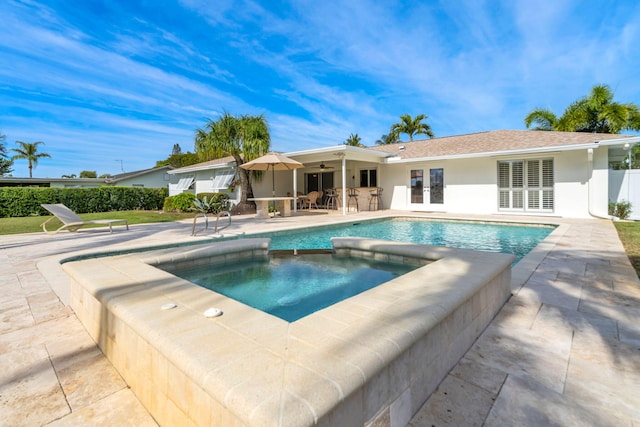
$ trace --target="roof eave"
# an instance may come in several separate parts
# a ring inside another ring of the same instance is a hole
[[[447,160],[464,159],[482,157],[496,157],[514,155],[538,154],[565,151],[572,151],[584,149],[595,148],[602,146],[607,146],[631,143],[633,144],[640,143],[640,136],[635,137],[631,137],[602,140],[596,140],[590,143],[573,144],[569,145],[543,147],[509,150],[504,150],[476,153],[471,153],[437,156],[429,156],[410,158],[404,158],[397,156],[386,158],[384,163],[408,163],[426,161]]]
[[[343,144],[341,145],[333,146],[304,150],[288,152],[284,153],[285,156],[290,157],[332,153],[339,152],[359,154],[366,154],[381,158],[392,156],[394,153],[385,152],[366,147],[357,147]]]
[[[168,171],[166,172],[169,174],[175,174],[188,173],[206,170],[218,169],[222,169],[226,168],[235,167],[235,161],[230,161],[232,162],[228,162],[212,165],[205,165],[193,167],[185,167]]]

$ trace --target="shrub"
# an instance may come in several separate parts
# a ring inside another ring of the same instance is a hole
[[[78,213],[89,213],[125,210],[160,210],[167,193],[167,188],[152,188],[114,187],[107,186],[94,188],[58,188],[36,187],[0,187],[0,217],[21,217],[35,215],[50,215],[40,205],[44,203],[61,203]]]
[[[609,202],[608,209],[609,215],[612,215],[621,219],[627,219],[630,215],[632,211],[632,206],[631,202],[624,200],[620,202]]]
[[[217,214],[222,211],[227,211],[231,208],[231,203],[229,199],[229,195],[225,193],[198,193],[197,198],[192,209],[200,212]]]
[[[194,201],[197,197],[192,193],[186,192],[173,196],[167,197],[164,202],[163,209],[166,212],[188,212],[193,205]]]

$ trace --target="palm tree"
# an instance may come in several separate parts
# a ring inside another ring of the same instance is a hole
[[[622,104],[614,101],[614,95],[609,86],[605,85],[595,85],[589,95],[574,102],[567,107],[562,116],[558,118],[551,110],[540,108],[532,110],[525,118],[524,122],[527,128],[536,123],[535,130],[549,130],[575,132],[591,132],[617,134],[625,130],[640,130],[640,107],[632,103]]]
[[[413,118],[408,114],[404,114],[400,116],[400,122],[390,126],[389,137],[392,141],[397,142],[399,141],[399,135],[404,133],[408,135],[411,142],[413,140],[414,135],[421,134],[427,135],[429,138],[433,138],[434,136],[430,126],[422,121],[427,119],[429,117],[424,114],[420,114]]]
[[[32,178],[32,172],[33,168],[37,166],[38,159],[43,158],[52,158],[48,153],[39,153],[37,146],[45,142],[39,141],[32,143],[27,143],[20,141],[15,141],[21,148],[14,148],[11,150],[19,154],[12,156],[12,160],[19,159],[26,159],[28,162],[29,173],[29,177]]]
[[[379,138],[381,139],[376,140],[375,143],[377,145],[383,145],[392,144],[398,142],[397,139],[393,140],[393,135],[385,134],[384,134]]]
[[[12,167],[14,161],[7,159],[6,147],[5,146],[6,135],[0,133],[0,176],[3,176],[12,172],[11,165]]]
[[[360,147],[364,147],[364,146],[361,142],[361,138],[357,133],[355,134],[352,133],[345,141],[344,144],[346,145]]]
[[[218,120],[214,121],[210,119],[203,129],[197,129],[195,139],[195,149],[202,161],[206,161],[232,155],[238,167],[236,171],[239,175],[241,188],[241,199],[237,208],[239,212],[255,211],[255,203],[247,200],[254,197],[251,182],[252,177],[251,171],[240,168],[239,166],[268,152],[270,147],[270,136],[266,120],[263,115],[255,116],[244,115],[236,117],[225,111]]]
[[[529,128],[534,122],[538,125],[532,129],[534,130],[539,130],[548,131],[555,130],[558,120],[557,116],[551,110],[542,108],[538,108],[530,112],[524,119],[526,127]]]

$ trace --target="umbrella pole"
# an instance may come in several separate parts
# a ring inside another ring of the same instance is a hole
[[[272,164],[272,197],[275,197],[275,164]],[[275,215],[275,201],[270,202],[273,204],[274,208],[273,207],[274,217]]]

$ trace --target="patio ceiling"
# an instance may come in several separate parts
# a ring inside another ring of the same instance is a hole
[[[393,154],[365,148],[342,145],[326,147],[315,149],[305,150],[283,153],[288,157],[292,158],[301,162],[307,167],[311,167],[318,166],[322,163],[335,167],[339,166],[343,157],[348,161],[361,161],[374,163],[378,164],[383,163],[383,159],[388,157]]]

